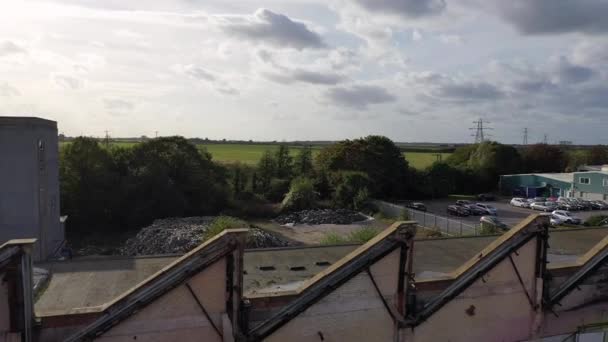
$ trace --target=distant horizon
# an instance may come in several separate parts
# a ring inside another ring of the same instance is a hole
[[[165,135],[231,137],[257,141],[288,140],[333,141],[375,134],[386,136],[395,141],[448,141],[470,143],[475,120],[489,121],[493,141],[521,145],[526,128],[529,142],[569,140],[584,145],[608,144],[608,0],[551,1],[505,0],[265,0],[217,1],[164,0],[136,1],[35,0],[4,2],[0,6],[0,113],[21,116],[35,115],[55,120],[65,135],[102,135],[106,129],[118,136]]]

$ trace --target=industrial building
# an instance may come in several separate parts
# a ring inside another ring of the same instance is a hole
[[[36,239],[35,249],[32,256],[36,261],[43,260],[57,252],[64,243],[64,229],[60,218],[58,145],[57,122],[33,117],[0,117],[0,244],[12,239],[31,238]]]
[[[9,289],[0,293],[0,317],[0,337],[12,341],[274,341],[604,341],[608,327],[605,313],[608,309],[608,294],[604,283],[608,273],[608,228],[595,228],[548,231],[548,216],[532,215],[504,235],[415,240],[416,222],[397,222],[364,245],[244,250],[246,229],[227,230],[184,255],[148,258],[92,258],[69,261],[56,261],[45,264],[53,273],[49,284],[35,293],[22,290],[31,284],[28,254],[30,241],[12,241],[0,247],[0,275]],[[35,304],[23,296],[38,296]],[[23,299],[15,301],[14,292]]]
[[[538,196],[551,197],[573,197],[591,200],[608,200],[608,166],[604,165],[597,170],[591,171],[584,171],[568,173],[549,173],[527,174],[504,175],[500,177],[500,191],[505,194],[529,197],[529,198]]]

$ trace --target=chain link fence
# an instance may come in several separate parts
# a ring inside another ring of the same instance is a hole
[[[372,202],[384,216],[397,218],[402,217],[404,213],[407,213],[409,219],[417,222],[423,228],[439,231],[447,235],[456,236],[479,235],[481,230],[480,225],[470,224],[471,223],[452,219],[424,212],[411,209],[404,206],[378,200],[373,200]]]

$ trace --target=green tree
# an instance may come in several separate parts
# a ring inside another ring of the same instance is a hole
[[[133,155],[130,165],[130,183],[132,187],[129,198],[132,205],[129,214],[129,225],[136,225],[147,224],[155,218],[177,216],[195,216],[214,213],[223,208],[227,200],[227,177],[226,170],[212,162],[210,154],[206,152],[201,152],[191,143],[182,137],[163,137],[144,142],[133,147]]]
[[[567,164],[567,161],[562,150],[558,147],[546,144],[534,144],[526,147],[522,153],[524,167],[527,172],[563,172]]]
[[[97,227],[105,225],[112,221],[114,197],[118,195],[116,187],[118,176],[113,169],[111,156],[108,150],[101,147],[95,138],[79,137],[63,148],[61,152],[60,173],[61,190],[60,194],[63,214],[69,215],[68,224],[70,228],[88,226]]]
[[[290,179],[293,167],[293,160],[290,155],[289,148],[286,144],[280,144],[277,150],[276,150],[274,158],[276,167],[275,174],[277,178],[286,179]]]
[[[590,148],[587,152],[587,159],[586,163],[589,165],[601,165],[608,164],[608,148],[603,145],[597,145]]]
[[[266,151],[262,156],[258,163],[257,168],[257,177],[258,183],[256,187],[258,191],[262,192],[266,192],[269,188],[272,180],[275,176],[277,170],[275,159],[271,151]]]
[[[294,163],[294,174],[297,176],[310,176],[313,172],[313,163],[312,150],[310,146],[303,146],[298,152],[295,158]]]
[[[317,197],[312,180],[308,178],[300,177],[294,179],[291,183],[289,191],[282,202],[282,206],[283,210],[297,210],[310,209],[314,207],[316,202]]]
[[[366,173],[354,171],[340,171],[332,173],[330,177],[334,190],[332,197],[332,203],[334,207],[354,209],[361,209],[362,205],[367,201],[368,189],[371,183],[370,179]]]
[[[381,136],[368,136],[368,137],[352,140],[345,140],[324,148],[320,152],[316,160],[319,169],[330,171],[357,171],[368,175],[370,181],[369,190],[371,196],[383,198],[403,196],[407,190],[409,177],[408,164],[398,147],[388,138]]]
[[[244,191],[247,183],[247,175],[243,167],[238,163],[232,167],[232,186],[234,195],[238,195]]]

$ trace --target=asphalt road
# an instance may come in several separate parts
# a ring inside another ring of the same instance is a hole
[[[509,226],[513,226],[531,214],[541,212],[524,208],[514,207],[509,204],[510,199],[501,200],[488,202],[478,202],[489,204],[497,208],[497,215],[500,220]],[[442,216],[444,216],[465,222],[475,223],[479,223],[480,216],[459,217],[448,215],[446,211],[448,205],[455,204],[455,200],[447,199],[424,201],[422,202],[427,206],[428,212]],[[596,210],[592,211],[580,211],[572,212],[572,214],[580,218],[584,222],[588,217],[599,215],[608,215],[608,210]]]

